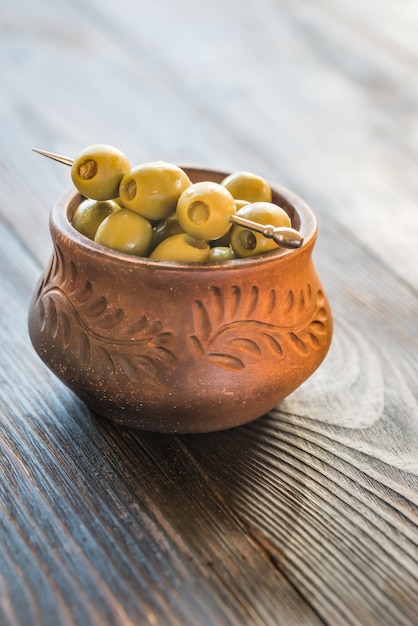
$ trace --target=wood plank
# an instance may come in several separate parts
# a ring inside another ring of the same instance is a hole
[[[202,455],[202,464],[212,470],[216,463],[218,480],[228,499],[277,559],[295,585],[302,590],[326,623],[414,623],[416,614],[417,563],[416,506],[356,468],[362,454],[352,454],[326,437],[314,437],[308,428],[274,415],[256,422],[238,433],[206,438],[205,443],[194,440],[189,444]],[[369,468],[370,462],[363,457],[363,465]],[[348,459],[346,463],[340,461],[345,455]]]
[[[0,16],[0,296],[2,363],[0,377],[0,624],[10,626],[166,624],[299,625],[329,624],[416,625],[418,611],[418,534],[417,245],[417,72],[416,6],[410,3],[314,0],[227,2],[141,2],[124,0],[117,8],[107,0],[72,2],[4,2]],[[291,188],[313,205],[321,227],[314,258],[335,312],[335,338],[329,356],[315,375],[266,417],[239,429],[210,435],[179,437],[137,433],[118,428],[96,417],[44,367],[30,346],[25,323],[29,300],[52,248],[47,223],[50,206],[69,184],[69,170],[31,153],[32,146],[72,155],[84,145],[99,141],[118,145],[136,162],[160,158],[230,169],[251,169]]]

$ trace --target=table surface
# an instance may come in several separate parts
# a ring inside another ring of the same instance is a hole
[[[418,4],[391,0],[200,0],[71,0],[3,0],[0,15],[0,300],[1,322],[0,417],[0,622],[2,626],[119,625],[405,625],[418,623],[418,269]],[[330,352],[316,374],[272,411],[250,424],[224,432],[181,436],[127,430],[96,417],[48,370],[32,348],[27,331],[27,312],[32,293],[52,250],[47,220],[52,204],[71,183],[68,168],[33,153],[32,147],[72,156],[91,143],[111,143],[125,152],[132,162],[163,160],[228,170],[249,169],[291,189],[314,208],[320,229],[313,259],[332,306],[336,326]]]

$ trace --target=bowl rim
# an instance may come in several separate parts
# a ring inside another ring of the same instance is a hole
[[[217,269],[228,271],[244,267],[263,265],[274,259],[283,259],[291,255],[296,257],[305,252],[307,248],[312,249],[317,237],[317,221],[314,213],[308,204],[292,191],[281,185],[268,181],[273,193],[273,201],[281,200],[280,204],[286,209],[292,209],[292,224],[301,234],[303,238],[303,245],[297,249],[281,249],[268,252],[257,256],[220,262],[192,263],[155,260],[148,257],[137,256],[113,250],[95,242],[76,230],[72,224],[70,217],[84,196],[77,191],[75,187],[67,188],[52,206],[50,217],[50,226],[51,234],[55,231],[60,233],[75,244],[92,254],[102,258],[111,258],[118,262],[167,270],[172,269],[190,271],[208,271],[212,272]],[[231,172],[202,167],[187,165],[179,165],[190,177],[192,181],[194,177],[200,176],[199,180],[214,180],[218,182]],[[207,174],[208,178],[201,178]]]

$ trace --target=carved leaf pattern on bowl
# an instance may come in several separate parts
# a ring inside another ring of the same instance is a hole
[[[257,286],[253,286],[249,292],[244,292],[237,286],[233,286],[225,295],[218,287],[212,287],[208,301],[196,300],[194,304],[194,333],[189,338],[191,349],[197,357],[206,359],[214,365],[229,370],[242,370],[249,363],[273,353],[279,358],[283,357],[286,350],[292,350],[302,357],[321,346],[326,334],[327,315],[324,293],[319,289],[313,292],[309,282],[306,287],[297,291],[289,290],[285,299],[279,299],[276,291],[273,287],[268,294],[261,294]],[[274,318],[288,320],[288,324],[274,325]]]
[[[104,295],[97,295],[91,282],[81,277],[74,263],[64,259],[61,249],[56,245],[48,274],[41,283],[37,295],[37,307],[39,311],[41,332],[50,334],[54,340],[58,338],[61,349],[76,352],[81,365],[86,369],[94,367],[95,373],[108,376],[125,377],[131,380],[137,380],[145,371],[157,376],[161,366],[172,368],[177,367],[177,359],[170,347],[173,338],[172,333],[164,331],[162,324],[159,320],[152,320],[142,314],[135,321],[128,320],[122,308],[113,306]]]

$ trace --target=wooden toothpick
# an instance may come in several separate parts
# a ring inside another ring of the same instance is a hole
[[[58,155],[54,153],[33,148],[33,151],[37,153],[57,161],[66,165],[72,166],[71,165],[73,164],[74,160],[64,156],[60,155]]]

